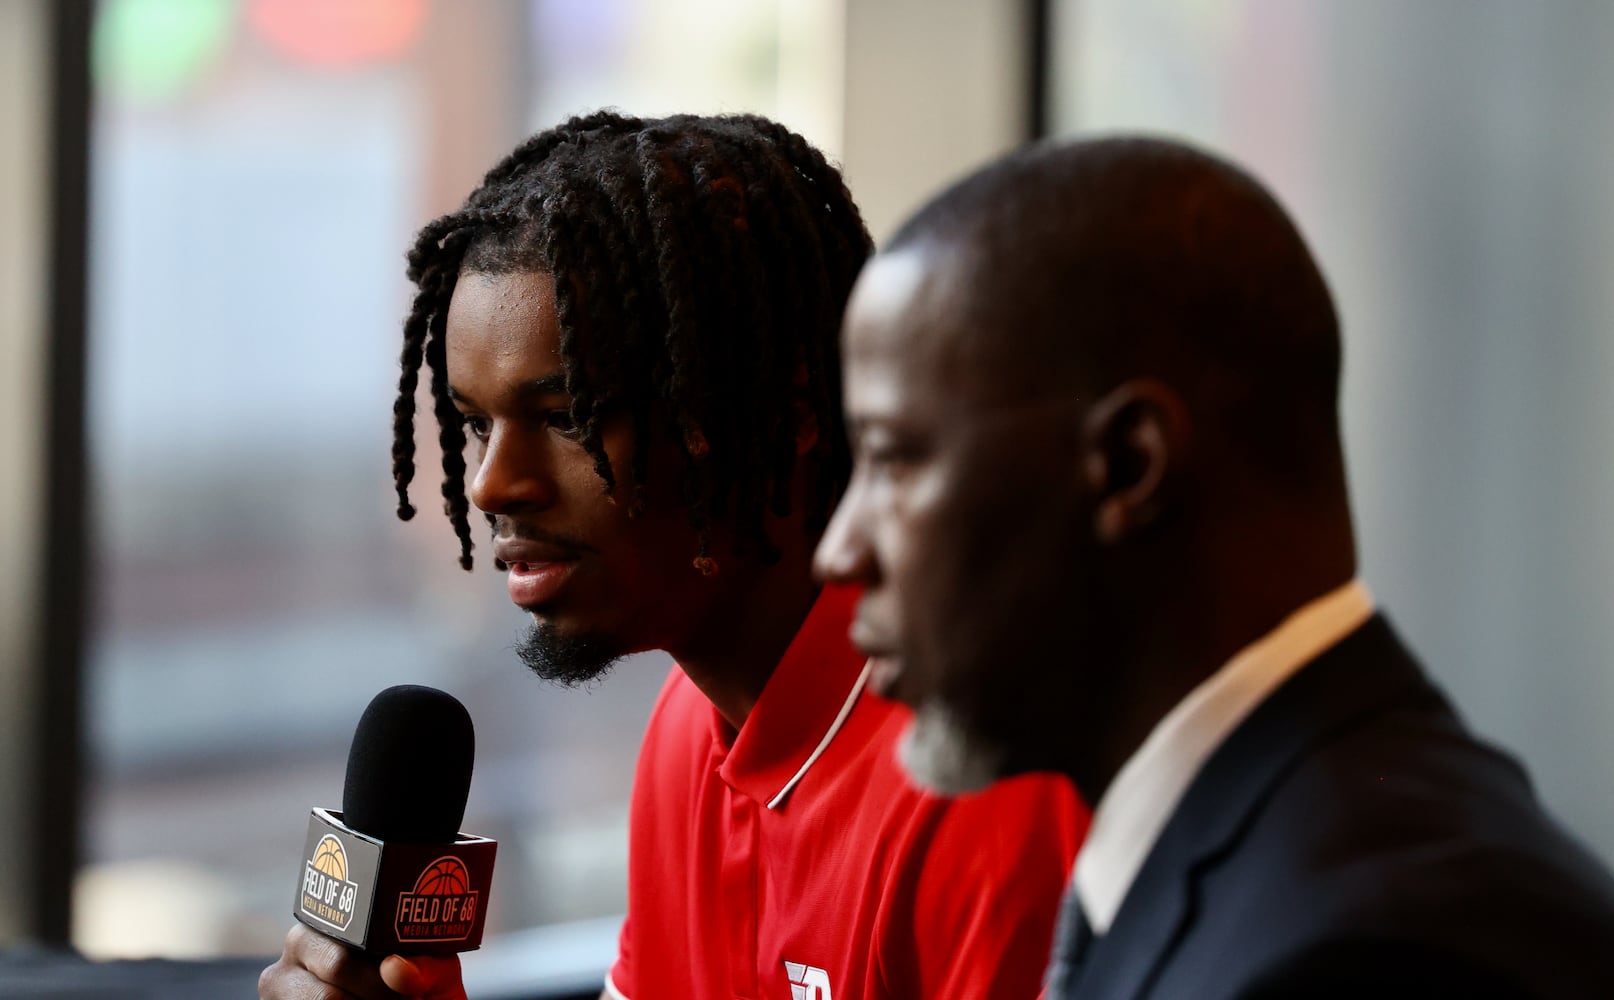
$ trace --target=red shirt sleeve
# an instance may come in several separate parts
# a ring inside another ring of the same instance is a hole
[[[949,802],[921,857],[909,915],[893,908],[887,922],[886,981],[893,996],[947,997],[956,1000],[1031,1000],[1039,996],[1050,953],[1058,911],[1089,816],[1065,778],[1038,773],[1000,782],[984,792]]]

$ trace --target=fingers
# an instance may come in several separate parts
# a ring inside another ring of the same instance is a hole
[[[462,982],[460,962],[458,956],[389,956],[381,963],[380,972],[385,983],[402,995],[420,1000],[467,1000]]]
[[[399,1000],[399,994],[394,992],[383,982],[375,959],[314,931],[299,923],[288,932],[282,955],[276,963],[264,970],[259,979],[260,1000]]]

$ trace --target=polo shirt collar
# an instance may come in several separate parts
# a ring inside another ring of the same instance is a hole
[[[734,789],[771,809],[778,808],[836,735],[859,698],[868,678],[866,658],[851,645],[848,633],[860,592],[855,588],[825,586],[730,745],[728,727],[714,707],[712,715],[714,740],[719,748],[728,746],[718,775]]]

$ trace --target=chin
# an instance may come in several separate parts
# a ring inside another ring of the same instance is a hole
[[[535,616],[534,623],[516,647],[517,654],[533,673],[543,679],[569,688],[584,685],[601,678],[625,653],[610,636],[561,629],[549,620]]]
[[[923,789],[945,796],[954,796],[981,791],[1006,774],[1004,768],[1008,755],[1004,749],[979,738],[966,727],[956,712],[936,702],[925,702],[915,710],[913,719],[901,737],[898,748],[899,760],[912,781]]]

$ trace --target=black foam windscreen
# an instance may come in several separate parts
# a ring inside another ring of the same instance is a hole
[[[381,691],[369,704],[357,725],[348,760],[343,797],[343,820],[349,828],[384,841],[408,843],[452,842],[463,819],[474,761],[474,733],[469,713],[455,697],[432,687],[401,684]]]

